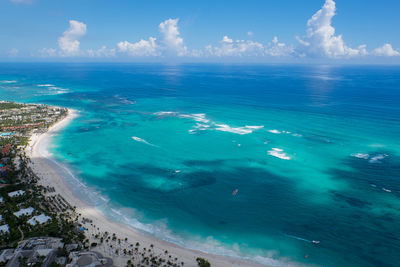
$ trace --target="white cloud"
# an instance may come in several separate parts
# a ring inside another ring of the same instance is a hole
[[[343,39],[342,35],[335,35],[335,29],[332,25],[332,19],[336,14],[336,4],[334,0],[325,0],[324,6],[310,18],[307,23],[307,31],[306,36],[302,38],[296,37],[300,44],[300,46],[296,49],[300,56],[313,56],[319,57],[319,56],[331,58],[348,58],[372,55],[379,56],[399,56],[400,52],[394,50],[390,44],[387,44],[372,51],[372,53],[368,52],[365,44],[361,45],[356,48],[352,48],[346,45]]]
[[[359,54],[361,56],[365,56],[369,54],[369,53],[366,48],[367,47],[364,43],[364,45],[360,45],[358,48]]]
[[[87,55],[90,57],[112,57],[116,55],[116,51],[114,48],[110,49],[109,50],[106,46],[102,46],[100,49],[96,50],[91,49],[87,50]]]
[[[189,51],[185,45],[182,36],[181,38],[178,26],[179,18],[175,19],[169,19],[164,21],[159,24],[159,30],[161,37],[158,41],[155,37],[151,37],[147,40],[142,39],[135,43],[131,43],[127,41],[120,42],[117,44],[119,52],[123,52],[128,54],[132,56],[160,56],[164,55],[179,56],[189,56],[198,57],[203,54],[202,51],[197,50]]]
[[[10,0],[11,2],[16,3],[32,3],[32,0]]]
[[[187,55],[189,56],[198,58],[204,56],[204,51],[201,49],[194,49],[190,51],[190,53],[189,51]]]
[[[231,56],[241,57],[246,56],[260,56],[264,55],[264,47],[261,43],[248,40],[237,40],[235,41],[227,36],[224,36],[220,42],[221,46],[215,46],[208,45],[206,48],[207,55],[220,57]]]
[[[279,57],[288,56],[294,53],[294,48],[291,46],[289,46],[284,43],[280,43],[278,39],[279,38],[275,36],[270,44],[266,48],[266,54],[270,56]]]
[[[233,43],[233,39],[229,38],[228,36],[224,36],[221,42],[222,43],[230,43],[228,44]]]
[[[206,48],[206,54],[209,56],[225,57],[229,56],[234,57],[261,57],[265,56],[280,57],[288,56],[294,53],[294,48],[284,43],[279,42],[278,38],[276,36],[269,44],[263,45],[262,43],[250,40],[234,40],[228,37],[229,36],[224,36],[220,42],[220,46],[216,46],[208,45]]]
[[[58,43],[61,50],[61,55],[66,56],[74,56],[79,55],[80,51],[80,44],[79,39],[86,34],[86,24],[83,23],[75,20],[70,20],[69,22],[70,26],[63,34],[58,40]]]
[[[400,52],[393,49],[392,45],[387,43],[381,47],[377,48],[373,50],[373,55],[380,56],[385,56],[389,57],[396,56],[400,56]]]
[[[128,42],[129,41],[119,42],[117,46],[118,46],[120,52],[125,52],[132,56],[157,56],[161,53],[158,50],[158,46],[156,43],[156,38],[150,36],[149,40],[143,40],[143,39],[135,43],[130,43]]]
[[[43,48],[38,51],[40,56],[43,57],[53,57],[57,55],[57,50],[53,48]]]
[[[307,22],[307,34],[303,39],[299,38],[298,39],[300,43],[302,52],[304,52],[309,55],[318,56],[324,56],[332,58],[343,57],[349,57],[359,55],[360,51],[349,47],[345,44],[342,35],[335,35],[335,29],[332,25],[332,19],[336,13],[336,4],[334,0],[326,0],[322,8],[313,15]]]
[[[15,48],[10,49],[8,52],[8,54],[10,57],[14,57],[18,55],[19,54],[19,50]]]
[[[268,43],[263,43],[251,40],[247,40],[238,39],[236,40],[225,35],[217,45],[209,45],[202,49],[197,49],[189,50],[185,45],[178,26],[179,18],[173,19],[168,19],[160,23],[158,27],[159,33],[159,38],[151,37],[132,43],[128,41],[122,41],[118,43],[116,48],[108,48],[104,45],[99,49],[90,49],[82,51],[80,48],[80,38],[86,35],[87,27],[84,23],[74,20],[69,21],[69,27],[58,40],[59,49],[45,48],[39,50],[39,55],[44,57],[61,56],[106,57],[112,57],[117,55],[117,51],[134,57],[147,56],[208,57],[286,57],[290,56],[297,57],[324,57],[336,59],[344,59],[357,57],[378,56],[400,56],[400,51],[395,50],[392,45],[388,43],[369,52],[365,44],[352,48],[345,44],[342,35],[335,34],[335,29],[332,25],[332,20],[336,13],[336,5],[335,0],[325,0],[324,5],[307,22],[307,30],[304,37],[296,37],[299,43],[297,46],[289,45],[278,40],[278,37],[274,37],[272,41]],[[248,30],[247,35],[252,39],[253,32]],[[10,0],[16,2],[25,2],[31,0]],[[17,49],[14,53],[18,54]]]
[[[178,27],[179,18],[175,19],[169,19],[159,24],[159,30],[162,35],[162,41],[165,46],[166,50],[167,48],[168,53],[175,53],[179,56],[183,56],[187,54],[187,48],[183,43],[183,39],[184,38],[180,37],[180,33]]]
[[[61,56],[71,56],[94,57],[110,57],[115,56],[116,52],[115,48],[109,49],[105,46],[103,46],[99,49],[89,49],[86,51],[80,51],[80,43],[79,39],[85,35],[87,30],[87,26],[85,23],[74,20],[70,20],[69,23],[70,27],[64,32],[62,36],[58,38],[59,50],[52,48],[41,48],[38,52],[41,57],[54,57],[58,55]]]

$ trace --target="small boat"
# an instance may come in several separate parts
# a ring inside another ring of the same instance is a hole
[[[232,194],[232,196],[235,196],[238,192],[240,190],[236,189],[235,189]]]
[[[312,243],[317,244],[319,244],[321,242],[317,240],[312,240]]]

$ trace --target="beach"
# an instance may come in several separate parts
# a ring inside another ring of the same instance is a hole
[[[38,183],[44,186],[54,187],[55,192],[51,194],[60,194],[71,206],[76,207],[75,213],[81,215],[79,222],[84,218],[91,221],[83,224],[87,231],[87,236],[90,240],[90,243],[99,241],[93,237],[97,234],[107,232],[111,234],[114,232],[119,239],[128,241],[123,241],[123,246],[128,247],[128,243],[134,244],[139,241],[141,247],[149,248],[153,247],[154,254],[159,255],[164,255],[166,250],[174,258],[178,258],[178,262],[184,262],[185,266],[197,266],[196,258],[201,257],[206,259],[210,262],[212,266],[259,266],[260,264],[222,256],[210,254],[198,251],[187,249],[166,241],[161,240],[144,233],[140,232],[129,226],[114,221],[107,217],[100,211],[93,206],[78,197],[76,193],[66,181],[64,175],[66,171],[65,166],[55,161],[47,151],[46,147],[51,142],[51,138],[56,135],[75,118],[80,115],[77,110],[68,109],[68,115],[48,129],[45,133],[38,134],[36,133],[32,135],[29,146],[26,149],[26,155],[31,159],[30,166],[36,175],[40,178]],[[102,253],[104,256],[112,258],[115,266],[126,266],[126,263],[130,256],[123,255],[117,255],[106,248],[107,244],[95,246],[92,250]]]

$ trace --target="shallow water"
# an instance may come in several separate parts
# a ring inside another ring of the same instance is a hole
[[[301,263],[328,266],[396,266],[400,260],[400,142],[400,67],[304,66],[190,65],[102,64],[0,64],[0,94],[3,99],[59,105],[75,108],[81,113],[54,141],[50,149],[59,161],[67,165],[94,194],[81,193],[108,214],[117,214],[121,221],[165,239],[194,248],[217,253],[251,258],[263,263],[297,265]]]

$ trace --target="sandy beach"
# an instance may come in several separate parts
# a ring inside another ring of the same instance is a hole
[[[80,114],[76,111],[70,109],[66,117],[54,125],[46,132],[42,134],[33,134],[29,145],[26,149],[26,154],[31,160],[30,165],[32,169],[40,178],[39,183],[45,186],[55,187],[56,193],[64,197],[71,205],[76,207],[76,213],[80,214],[85,218],[92,220],[92,223],[86,223],[85,226],[88,230],[87,236],[91,238],[94,243],[95,239],[91,236],[101,232],[105,232],[114,233],[123,240],[128,237],[128,243],[134,243],[139,242],[141,246],[149,248],[153,243],[155,254],[162,255],[166,249],[172,257],[177,257],[179,262],[184,262],[186,266],[198,266],[195,259],[198,257],[206,258],[214,266],[261,266],[258,264],[254,263],[232,258],[204,253],[204,252],[187,249],[166,241],[161,240],[140,232],[130,227],[111,220],[100,211],[93,206],[80,199],[72,189],[63,176],[65,172],[65,167],[52,159],[46,148],[52,137],[56,135],[75,118]],[[131,257],[123,255],[116,255],[112,252],[107,250],[106,245],[98,246],[93,250],[97,251],[108,257],[112,258],[115,266],[126,266],[126,262]]]

